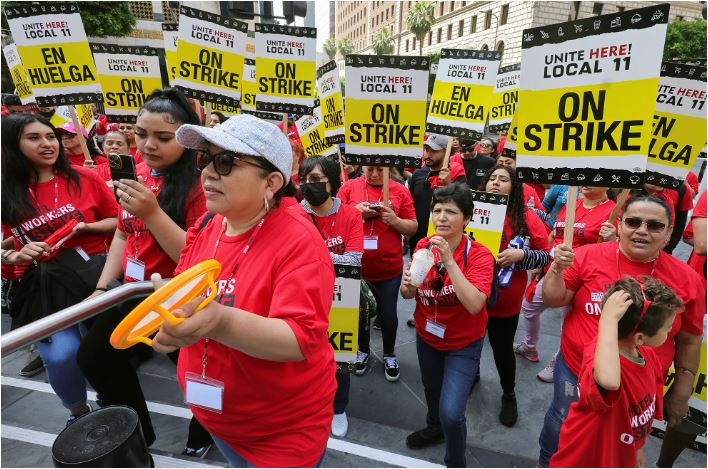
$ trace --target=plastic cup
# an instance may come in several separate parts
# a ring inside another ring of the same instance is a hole
[[[414,253],[410,267],[411,275],[411,284],[417,287],[423,283],[428,273],[434,264],[435,262],[433,253],[428,249],[420,249]]]

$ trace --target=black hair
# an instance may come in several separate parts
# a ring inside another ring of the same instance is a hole
[[[616,281],[605,294],[602,304],[603,309],[607,300],[614,292],[622,290],[630,294],[632,303],[618,323],[618,338],[627,338],[633,331],[642,333],[650,337],[654,336],[665,323],[665,321],[683,305],[682,299],[678,298],[674,291],[662,282],[649,276],[641,276],[639,281],[629,276]],[[651,302],[644,316],[641,316],[645,298]],[[642,287],[644,292],[642,295]]]
[[[500,169],[506,171],[511,181],[511,190],[508,196],[507,210],[506,214],[513,232],[523,237],[529,232],[525,220],[525,212],[527,209],[523,196],[523,184],[516,177],[516,172],[513,168],[503,165],[498,165],[489,169],[486,173],[479,187],[479,191],[486,191],[486,186],[493,173]]]
[[[19,144],[25,127],[34,122],[38,122],[51,129],[56,137],[59,148],[58,156],[53,168],[59,174],[65,175],[69,181],[69,193],[72,194],[72,188],[76,191],[72,195],[79,196],[81,192],[81,187],[79,175],[71,166],[64,152],[61,140],[56,129],[49,120],[40,115],[24,113],[14,113],[3,118],[1,133],[2,137],[0,165],[0,179],[2,183],[2,189],[1,218],[2,222],[10,226],[15,226],[25,219],[35,216],[38,212],[38,208],[31,200],[28,189],[37,185],[39,176],[31,161],[21,152]]]
[[[161,171],[164,180],[163,187],[158,197],[158,202],[163,211],[180,227],[186,228],[186,216],[185,203],[195,185],[199,183],[199,172],[195,164],[196,150],[184,148],[181,158],[168,168]],[[154,90],[148,97],[138,114],[138,119],[143,112],[163,114],[167,123],[172,123],[201,125],[200,120],[196,113],[192,108],[183,94],[175,88],[167,88]]]
[[[285,183],[275,194],[272,203],[272,207],[278,207],[282,198],[294,196],[297,194],[297,188],[290,178],[284,181]],[[273,172],[277,172],[284,176],[282,172],[269,161],[261,157],[255,157],[263,167],[260,172],[262,178],[265,178]]]
[[[312,172],[318,165],[329,181],[331,189],[330,196],[335,197],[341,186],[340,166],[331,157],[325,156],[318,156],[307,158],[300,163],[298,174],[302,185],[302,182],[310,172]]]
[[[18,95],[11,94],[10,95],[6,95],[3,100],[3,104],[6,106],[22,106],[22,103]]]
[[[672,209],[666,201],[658,196],[650,195],[640,192],[639,192],[632,195],[627,201],[623,209],[621,218],[623,218],[626,212],[633,203],[638,202],[643,202],[654,203],[660,205],[664,210],[666,214],[667,218],[667,226],[671,225],[672,219]]]
[[[495,158],[498,156],[497,148],[498,144],[498,142],[494,137],[490,136],[485,136],[481,138],[480,139],[479,141],[480,145],[483,141],[487,140],[491,142],[492,144],[492,153],[488,155],[486,155]]]
[[[220,124],[221,123],[226,122],[227,118],[223,113],[219,112],[211,112],[211,115],[217,116]]]
[[[127,135],[121,131],[119,130],[110,130],[104,134],[104,141],[105,141],[109,134],[118,134],[125,142],[127,147],[130,148],[130,141]]]
[[[431,213],[437,203],[454,203],[461,211],[464,218],[471,218],[473,213],[474,205],[472,193],[466,183],[460,182],[454,182],[454,183],[444,186],[438,188],[434,191],[431,202]]]

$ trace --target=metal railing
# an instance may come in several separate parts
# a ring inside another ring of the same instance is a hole
[[[144,296],[154,291],[152,282],[148,281],[130,282],[95,297],[86,300],[2,335],[0,339],[0,353],[3,357],[20,348],[47,337],[58,331],[71,326],[96,315],[120,303],[135,297]]]

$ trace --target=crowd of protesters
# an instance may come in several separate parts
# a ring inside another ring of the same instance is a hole
[[[446,155],[450,136],[429,134],[421,150],[422,168],[392,168],[384,191],[384,167],[348,165],[328,156],[306,157],[291,115],[286,129],[244,113],[229,117],[210,112],[207,123],[197,104],[173,88],[153,91],[139,111],[135,123],[110,123],[97,112],[95,134],[67,123],[54,127],[51,107],[28,113],[15,98],[6,97],[2,121],[2,258],[3,300],[16,328],[129,282],[172,277],[207,258],[221,262],[216,300],[194,315],[199,300],[174,311],[186,320],[177,325],[164,324],[149,346],[117,350],[108,343],[113,330],[139,300],[126,302],[36,343],[39,355],[22,370],[25,376],[46,369],[47,379],[69,413],[68,426],[93,409],[87,401],[87,381],[97,393],[97,405],[128,405],[137,412],[148,447],[157,439],[135,368],[155,351],[170,354],[182,391],[194,382],[221,388],[219,408],[187,400],[194,415],[184,455],[203,457],[214,443],[233,467],[262,466],[317,467],[323,462],[329,436],[345,437],[351,373],[364,379],[371,366],[371,316],[362,300],[356,363],[338,368],[326,334],[337,263],[362,268],[362,299],[372,298],[383,341],[383,376],[393,383],[404,373],[420,373],[428,409],[423,428],[407,436],[406,446],[415,449],[444,442],[447,467],[466,467],[467,426],[465,412],[470,392],[479,380],[479,362],[487,335],[500,381],[500,425],[514,427],[519,417],[516,391],[516,356],[538,363],[542,311],[561,307],[563,318],[560,347],[537,378],[549,383],[547,416],[539,423],[539,467],[632,466],[645,464],[642,448],[654,418],[668,421],[658,466],[669,468],[697,434],[682,424],[698,370],[706,302],[706,193],[693,205],[698,182],[694,175],[677,190],[648,185],[630,196],[613,221],[616,191],[604,187],[522,184],[516,177],[514,152],[504,151],[503,137],[485,136],[476,141],[453,139],[453,155]],[[509,201],[496,257],[467,228],[475,211],[471,189],[505,195]],[[415,313],[407,323],[415,329],[419,370],[401,370],[396,354],[399,297],[415,300]],[[421,284],[414,281],[408,256],[428,249],[434,262]],[[109,160],[116,155],[131,155],[137,178],[113,180]],[[671,255],[681,237],[695,247],[687,264]],[[578,191],[573,227],[565,225],[568,191]],[[664,396],[663,384],[671,366],[676,370],[672,386]],[[514,344],[520,317],[524,326],[523,340]],[[573,230],[573,244],[564,244],[565,230]]]

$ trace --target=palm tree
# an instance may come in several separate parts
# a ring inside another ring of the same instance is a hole
[[[347,55],[351,54],[354,50],[354,45],[352,41],[349,37],[345,37],[340,39],[338,43],[338,50],[343,59]]]
[[[371,46],[373,51],[375,55],[385,55],[392,54],[395,48],[393,38],[391,32],[388,27],[384,27],[377,31],[373,37]]]
[[[417,38],[419,46],[419,55],[422,56],[423,44],[426,35],[432,28],[434,21],[434,6],[433,2],[423,1],[417,1],[408,11],[406,18],[406,23],[408,28]]]
[[[335,37],[329,37],[325,42],[323,46],[324,52],[326,53],[330,60],[334,60],[338,49],[337,41]]]

